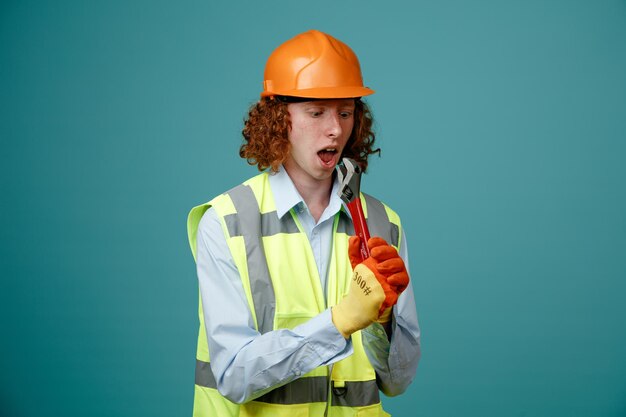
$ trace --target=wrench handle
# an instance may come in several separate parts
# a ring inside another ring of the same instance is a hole
[[[360,198],[357,195],[347,206],[352,217],[355,233],[360,239],[360,251],[362,260],[366,259],[371,255],[367,245],[370,235],[363,211]]]

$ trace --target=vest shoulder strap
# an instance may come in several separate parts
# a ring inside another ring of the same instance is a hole
[[[237,212],[230,195],[239,195],[246,185],[252,185],[251,189],[257,189],[256,185],[264,183],[267,179],[267,173],[262,173],[254,177],[205,203],[199,205],[192,208],[189,213],[187,219],[187,232],[189,244],[195,260],[197,251],[197,232],[200,221],[203,216],[209,208],[214,207],[219,211],[218,215],[224,217]]]
[[[401,225],[400,218],[395,211],[379,200],[368,194],[362,193],[363,209],[371,236],[378,236],[382,238],[397,249],[399,249],[401,238]]]
[[[195,261],[196,258],[197,250],[197,234],[198,226],[203,215],[211,206],[210,201],[192,208],[188,215],[187,220],[187,232],[189,244]]]

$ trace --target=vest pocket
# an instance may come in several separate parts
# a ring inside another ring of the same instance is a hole
[[[359,408],[356,414],[356,417],[390,417],[392,416],[383,410],[381,404],[376,404],[371,406],[363,407]]]
[[[252,401],[241,406],[239,417],[305,417],[322,416],[326,407],[326,403],[316,403],[294,404],[285,405],[279,404],[272,404],[254,401]]]
[[[301,324],[306,322],[312,318],[311,314],[307,313],[280,313],[276,312],[275,315],[276,329],[292,329]]]
[[[339,407],[335,406],[331,408],[329,415],[333,417],[390,417],[390,414],[386,413],[382,408],[380,404],[370,405],[372,406],[358,407],[344,407],[346,406]]]

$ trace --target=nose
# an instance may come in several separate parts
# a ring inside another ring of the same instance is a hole
[[[331,138],[337,138],[341,135],[342,131],[342,127],[340,118],[338,114],[334,114],[333,112],[329,112],[328,116],[327,127],[326,125],[327,136]]]

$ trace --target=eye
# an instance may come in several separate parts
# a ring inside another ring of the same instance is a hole
[[[343,111],[339,113],[340,117],[344,119],[347,119],[351,117],[353,113],[349,111]]]
[[[317,110],[313,110],[309,112],[309,113],[311,117],[316,118],[320,117],[323,113],[323,111]]]

